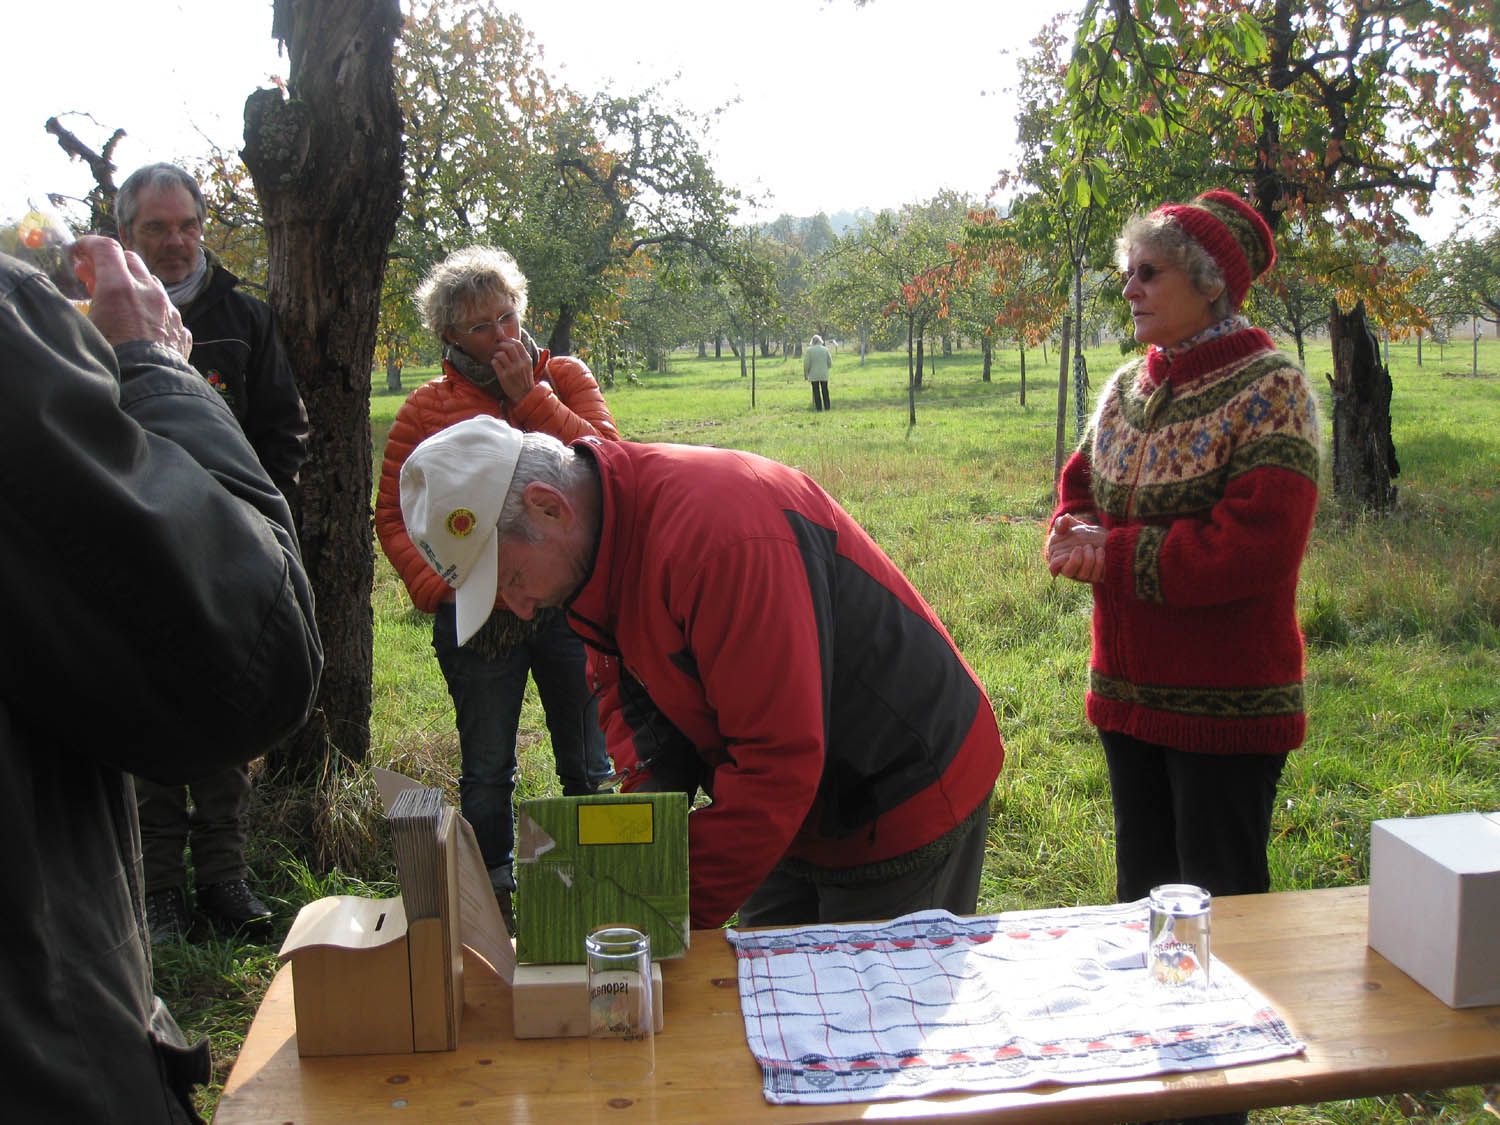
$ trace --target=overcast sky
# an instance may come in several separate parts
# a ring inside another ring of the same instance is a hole
[[[548,73],[581,92],[635,92],[661,82],[670,97],[699,112],[728,105],[704,142],[723,181],[767,201],[756,217],[900,206],[950,187],[982,200],[1014,155],[1016,63],[1036,33],[1057,12],[1077,9],[1076,0],[887,0],[762,0],[744,7],[707,0],[517,0],[509,5],[541,43]],[[7,41],[6,96],[0,123],[0,218],[9,218],[49,191],[82,197],[93,183],[85,165],[69,161],[42,127],[53,114],[96,149],[116,127],[128,133],[116,152],[119,179],[147,161],[189,159],[214,143],[230,149],[242,146],[244,97],[289,68],[269,34],[271,0],[134,0],[66,0],[63,20],[27,19],[39,42],[34,48],[17,34]]]

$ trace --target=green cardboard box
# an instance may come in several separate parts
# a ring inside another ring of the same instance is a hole
[[[517,960],[530,963],[583,963],[585,935],[601,926],[616,924],[633,927],[649,935],[653,960],[682,957],[689,945],[687,797],[681,793],[640,793],[533,799],[520,802],[516,866]]]

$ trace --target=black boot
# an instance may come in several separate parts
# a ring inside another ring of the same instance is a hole
[[[257,941],[269,940],[273,931],[271,910],[255,896],[244,879],[234,879],[218,883],[199,886],[196,890],[196,904],[220,933],[227,935],[239,934]]]
[[[145,898],[146,921],[151,943],[155,945],[181,941],[186,938],[191,923],[183,887],[172,887],[148,893]]]

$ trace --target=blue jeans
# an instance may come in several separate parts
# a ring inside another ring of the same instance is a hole
[[[583,643],[560,614],[527,640],[495,659],[457,645],[452,603],[441,606],[434,619],[433,647],[454,703],[461,758],[459,786],[461,812],[473,828],[485,863],[496,883],[509,883],[514,845],[514,816],[512,804],[516,774],[516,740],[528,673],[535,679],[552,743],[556,773],[566,796],[592,793],[612,772],[598,720],[597,702],[588,688]]]

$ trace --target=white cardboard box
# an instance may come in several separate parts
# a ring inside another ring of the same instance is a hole
[[[1500,1004],[1500,814],[1462,813],[1416,818],[1380,820],[1372,824],[1368,944],[1452,1008]]]

